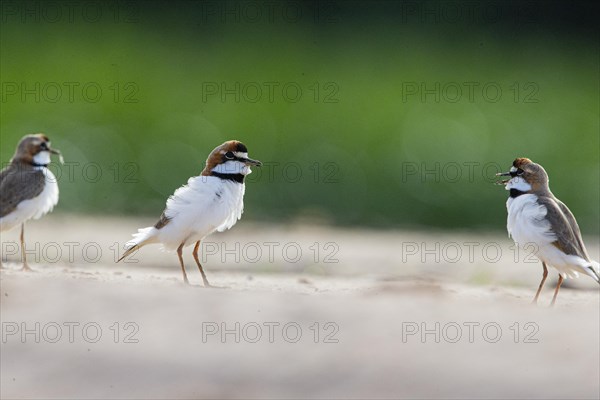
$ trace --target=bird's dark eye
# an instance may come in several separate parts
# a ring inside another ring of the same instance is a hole
[[[225,156],[226,158],[231,160],[235,158],[234,154],[232,153],[234,152],[229,151],[225,153]]]
[[[41,142],[40,147],[40,149],[45,150],[47,150],[48,146],[47,148],[47,143],[45,142]]]
[[[517,175],[522,175],[524,172],[522,169],[518,168],[517,171]]]

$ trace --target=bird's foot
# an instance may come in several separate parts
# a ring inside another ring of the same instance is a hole
[[[206,283],[205,283],[203,287],[207,288],[216,289],[228,289],[231,287],[225,286],[219,286],[213,285]]]
[[[37,272],[37,271],[33,269],[27,264],[23,264],[22,269],[21,267],[21,271],[28,272]]]

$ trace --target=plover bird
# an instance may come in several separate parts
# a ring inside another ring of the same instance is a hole
[[[230,228],[240,219],[243,211],[243,198],[245,191],[244,177],[252,172],[250,166],[261,166],[262,162],[248,158],[248,150],[244,144],[234,139],[224,143],[213,150],[207,158],[205,167],[199,176],[192,177],[167,200],[166,207],[159,220],[154,226],[141,229],[134,235],[134,239],[126,244],[127,249],[118,262],[147,244],[160,243],[167,250],[176,249],[183,275],[184,282],[189,284],[182,256],[182,248],[195,243],[192,254],[199,269],[205,286],[210,286],[198,257],[198,251],[202,239],[216,231],[221,232]]]
[[[507,203],[508,216],[507,223],[508,232],[518,246],[525,248],[530,248],[543,264],[543,276],[533,300],[536,304],[548,274],[547,264],[553,267],[560,273],[551,304],[555,304],[559,288],[566,277],[576,278],[579,272],[589,276],[600,284],[599,263],[591,259],[585,247],[580,230],[575,218],[567,206],[554,196],[550,190],[548,176],[543,167],[526,158],[517,158],[509,172],[496,174],[499,176],[510,176],[510,179],[497,182],[504,185],[510,193]]]
[[[51,154],[58,154],[62,163],[62,158],[59,151],[50,147],[50,142],[47,136],[43,134],[34,134],[23,137],[17,146],[16,151],[8,166],[0,171],[0,231],[4,232],[20,225],[21,227],[20,242],[24,270],[31,270],[26,259],[24,231],[25,222],[30,219],[37,219],[50,212],[57,203],[59,198],[59,190],[55,176],[47,167],[51,160]]]

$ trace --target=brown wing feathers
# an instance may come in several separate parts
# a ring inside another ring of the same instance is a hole
[[[21,163],[11,163],[8,167],[1,171],[0,176],[0,218],[14,211],[20,202],[29,199],[34,198],[40,194],[43,190],[45,182],[45,177],[42,171],[38,170],[31,166]]]
[[[546,207],[547,211],[547,218],[551,224],[551,228],[557,237],[557,241],[552,243],[567,254],[576,255],[588,261],[590,260],[584,245],[581,241],[579,232],[579,228],[575,219],[569,209],[560,201],[551,197],[545,196],[540,196],[537,201]]]

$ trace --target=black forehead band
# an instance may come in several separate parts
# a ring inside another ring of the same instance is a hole
[[[238,144],[237,142],[236,150],[234,151],[239,152],[243,152],[247,153],[248,151],[247,147],[242,143],[240,141]]]

